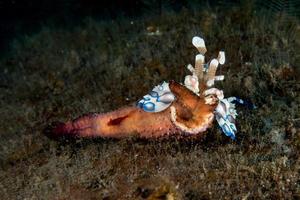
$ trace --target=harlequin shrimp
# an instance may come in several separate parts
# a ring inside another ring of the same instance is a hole
[[[81,137],[104,137],[119,138],[134,135],[141,137],[147,138],[164,136],[178,133],[187,135],[204,133],[212,125],[214,118],[226,136],[235,139],[237,131],[235,121],[237,114],[234,103],[245,104],[247,102],[235,97],[224,98],[223,90],[213,87],[215,82],[224,80],[224,75],[215,75],[219,64],[222,65],[225,63],[225,51],[220,51],[217,58],[212,59],[209,63],[205,63],[205,58],[206,48],[204,40],[197,36],[192,39],[192,43],[199,51],[195,58],[195,64],[194,68],[190,63],[187,67],[191,74],[186,76],[182,85],[173,80],[161,84],[155,87],[138,102],[136,106],[126,107],[110,112],[102,114],[88,114],[71,121],[64,123],[58,123],[51,129],[50,133],[53,136],[61,136],[63,135]]]

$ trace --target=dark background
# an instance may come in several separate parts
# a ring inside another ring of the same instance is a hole
[[[52,26],[50,25],[61,26],[72,26],[80,22],[81,19],[88,16],[99,19],[108,20],[124,17],[131,17],[135,18],[140,16],[161,14],[163,8],[161,7],[165,6],[169,9],[177,11],[187,6],[187,2],[177,0],[165,1],[163,2],[159,0],[146,1],[138,0],[129,0],[125,1],[121,0],[32,0],[28,1],[24,0],[2,0],[0,3],[0,49],[3,50],[8,48],[10,40],[15,37],[24,34],[28,34],[38,30],[43,25]]]
[[[274,12],[283,12],[300,17],[300,0],[273,0],[267,1],[231,0],[222,1],[218,0],[146,0],[0,0],[0,52],[7,51],[11,40],[16,37],[37,31],[44,25],[57,27],[62,26],[66,27],[75,25],[81,22],[84,17],[92,17],[101,20],[111,20],[123,18],[136,18],[156,15],[160,15],[164,12],[169,11],[177,12],[184,8],[184,9],[195,10],[204,8],[217,6],[225,8],[234,6],[238,4],[244,4],[248,2],[255,2],[254,5],[259,9],[265,8],[267,10]]]

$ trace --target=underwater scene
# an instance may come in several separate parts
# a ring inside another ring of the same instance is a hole
[[[0,0],[0,199],[42,199],[165,200],[240,199],[300,199],[300,2],[296,0],[272,0],[268,1],[250,0],[211,1],[197,0],[109,0],[38,0],[25,1],[19,0]]]

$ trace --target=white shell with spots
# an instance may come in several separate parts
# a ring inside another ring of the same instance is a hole
[[[155,87],[146,95],[138,102],[138,107],[142,108],[144,111],[149,112],[160,112],[168,108],[175,99],[175,97],[170,90],[169,85],[167,82],[163,82],[162,84],[158,85]]]

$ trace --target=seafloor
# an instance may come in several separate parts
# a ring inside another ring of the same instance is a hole
[[[155,17],[144,17],[135,20],[121,19],[103,22],[87,18],[80,24],[72,28],[58,28],[45,26],[38,32],[20,37],[11,45],[11,52],[1,60],[0,89],[0,189],[1,199],[182,199],[300,199],[300,192],[300,108],[299,56],[300,38],[300,25],[297,19],[283,13],[263,13],[249,9],[231,7],[224,9],[209,9],[198,11],[167,12]],[[233,141],[222,134],[216,123],[204,136],[162,138],[149,140],[139,139],[134,137],[120,140],[100,139],[51,140],[42,132],[52,121],[65,121],[89,112],[106,112],[135,102],[154,86],[165,80],[183,81],[184,76],[189,71],[184,67],[189,63],[194,63],[194,57],[197,51],[191,44],[191,40],[194,35],[204,36],[208,50],[207,58],[215,57],[220,49],[225,50],[227,59],[226,64],[220,68],[218,73],[225,75],[225,80],[215,86],[224,90],[225,96],[238,96],[256,103],[257,108],[252,110],[238,106],[238,127],[237,140]]]

